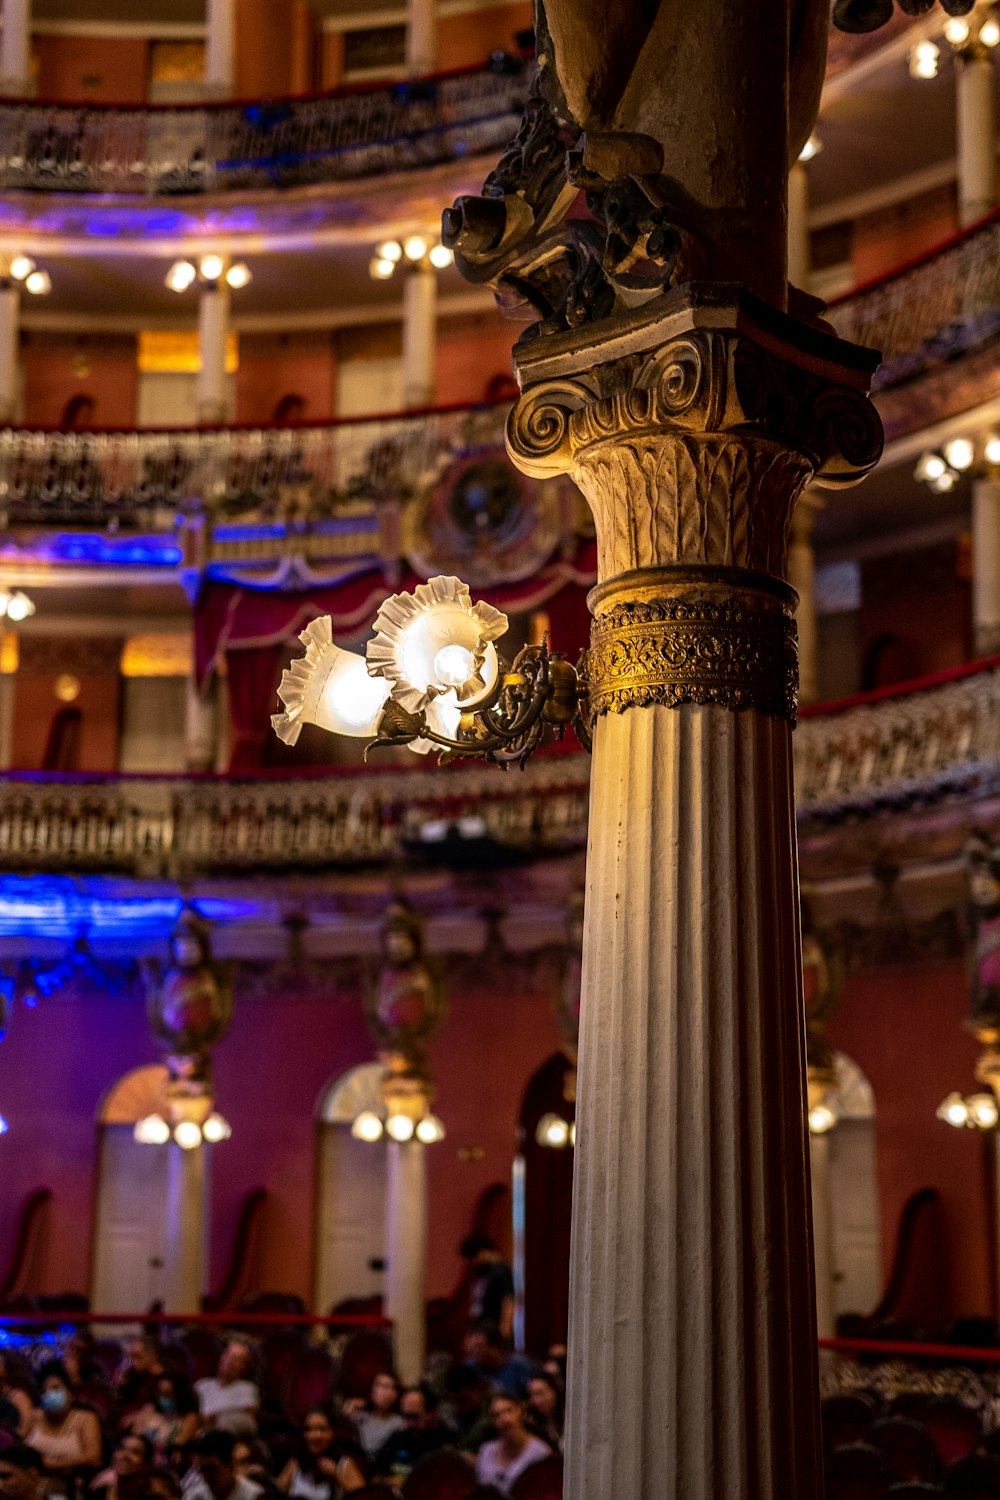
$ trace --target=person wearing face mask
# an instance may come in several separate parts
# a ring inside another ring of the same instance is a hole
[[[164,1468],[168,1465],[171,1450],[176,1447],[184,1448],[192,1443],[200,1426],[198,1403],[190,1383],[182,1376],[172,1373],[164,1373],[157,1379],[154,1396],[135,1412],[128,1422],[128,1431],[141,1435],[152,1444],[156,1466]]]
[[[101,1464],[102,1444],[100,1424],[94,1412],[75,1404],[69,1375],[61,1363],[54,1361],[42,1366],[39,1375],[41,1390],[38,1413],[27,1439],[28,1444],[42,1454],[46,1493],[61,1493],[75,1498],[78,1483],[87,1479]]]

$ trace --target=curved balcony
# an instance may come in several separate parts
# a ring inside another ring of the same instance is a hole
[[[9,773],[0,780],[0,869],[10,872],[128,872],[140,877],[185,878],[200,874],[257,874],[387,863],[432,846],[444,858],[463,844],[463,863],[479,849],[487,863],[499,848],[509,856],[529,857],[581,849],[586,844],[589,757],[568,745],[533,759],[521,776],[505,777],[489,766],[290,775],[236,779],[207,776],[110,776]],[[795,737],[797,809],[801,825],[815,827],[953,799],[972,800],[1000,791],[1000,657],[933,678],[805,712]]]
[[[6,100],[0,102],[0,189],[5,191],[156,196],[210,195],[334,183],[415,170],[499,149],[512,135],[526,95],[530,65],[502,54],[491,65],[376,87],[253,102],[137,107]]]

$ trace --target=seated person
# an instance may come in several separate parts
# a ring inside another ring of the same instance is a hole
[[[519,1400],[503,1394],[497,1394],[491,1402],[490,1413],[497,1437],[481,1446],[476,1459],[476,1480],[483,1485],[495,1485],[503,1495],[509,1495],[516,1480],[531,1465],[551,1456],[551,1450],[542,1440],[532,1435],[527,1429],[523,1404]]]
[[[342,1494],[363,1488],[366,1482],[361,1454],[355,1443],[338,1435],[333,1415],[326,1407],[317,1404],[306,1413],[298,1455],[286,1465],[278,1479],[278,1486],[284,1492],[298,1500],[335,1500]]]
[[[114,1375],[115,1415],[115,1426],[122,1426],[140,1406],[155,1399],[156,1383],[165,1370],[158,1344],[150,1335],[144,1334],[127,1341],[124,1347],[124,1358]]]
[[[489,1416],[489,1387],[480,1373],[468,1365],[456,1364],[447,1371],[444,1383],[443,1415],[452,1432],[452,1444],[461,1452],[473,1458],[483,1442],[494,1435]]]
[[[113,1452],[110,1465],[96,1475],[89,1489],[89,1495],[96,1500],[134,1500],[140,1489],[144,1487],[152,1466],[153,1448],[147,1438],[137,1433],[125,1433],[119,1440]]]
[[[394,1432],[383,1445],[375,1459],[375,1471],[397,1487],[401,1486],[413,1468],[420,1460],[452,1442],[454,1434],[437,1416],[437,1403],[430,1390],[422,1386],[415,1386],[403,1390],[399,1403],[399,1412],[405,1426]]]
[[[201,1425],[198,1402],[190,1384],[183,1376],[165,1371],[157,1380],[153,1399],[143,1404],[128,1421],[128,1430],[143,1436],[152,1444],[155,1463],[160,1467],[168,1466],[170,1451],[176,1447],[184,1448],[192,1443]]]
[[[398,1413],[399,1383],[395,1375],[386,1370],[375,1375],[367,1404],[353,1397],[344,1402],[344,1412],[353,1418],[363,1451],[372,1459],[379,1450],[393,1433],[403,1427],[404,1423]]]
[[[263,1493],[261,1486],[245,1476],[237,1476],[234,1458],[236,1440],[232,1434],[224,1430],[213,1430],[203,1434],[193,1446],[193,1464],[184,1479],[182,1490],[185,1500],[258,1500]]]
[[[529,1380],[537,1369],[537,1365],[525,1356],[513,1352],[508,1349],[496,1324],[486,1322],[475,1325],[465,1337],[465,1362],[482,1374],[494,1392],[502,1392],[521,1400],[525,1399]]]
[[[71,1382],[64,1366],[58,1360],[42,1365],[39,1375],[41,1385],[40,1406],[28,1436],[29,1445],[39,1452],[43,1460],[46,1492],[73,1494],[78,1480],[87,1481],[101,1464],[102,1436],[99,1420],[93,1411],[76,1403]]]
[[[249,1377],[252,1364],[251,1350],[247,1344],[239,1341],[232,1341],[226,1347],[220,1357],[216,1376],[198,1380],[194,1387],[204,1425],[235,1433],[252,1435],[256,1433],[259,1404],[258,1388]]]

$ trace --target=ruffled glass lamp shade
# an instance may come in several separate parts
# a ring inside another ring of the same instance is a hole
[[[271,723],[279,739],[292,746],[297,742],[303,724],[312,723],[333,732],[349,736],[370,738],[375,735],[390,688],[388,681],[370,675],[365,658],[357,653],[346,651],[333,644],[331,618],[327,616],[313,620],[298,638],[306,649],[305,655],[293,661],[283,673],[277,695],[285,706],[285,712],[272,716]]]
[[[396,594],[384,602],[375,621],[376,634],[367,647],[368,668],[372,675],[386,680],[393,700],[409,713],[416,714],[429,709],[435,700],[448,694],[457,707],[464,710],[486,700],[495,688],[500,669],[494,642],[507,631],[508,619],[503,613],[483,602],[473,603],[467,586],[457,577],[439,576],[417,587],[412,594]]]

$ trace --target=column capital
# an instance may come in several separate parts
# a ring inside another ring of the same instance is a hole
[[[737,287],[692,284],[623,315],[571,332],[533,339],[515,348],[515,363],[523,394],[508,418],[507,446],[514,463],[535,478],[569,472],[584,492],[595,515],[601,580],[627,571],[683,564],[746,569],[782,578],[791,510],[805,483],[856,484],[878,461],[883,443],[881,423],[866,391],[879,357],[783,314]]]

